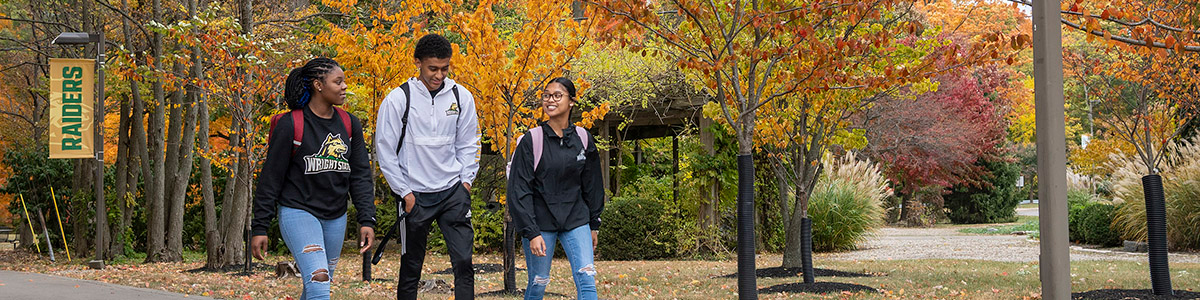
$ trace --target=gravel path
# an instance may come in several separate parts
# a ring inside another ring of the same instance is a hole
[[[1039,254],[1039,242],[1028,240],[1026,236],[1006,235],[982,235],[959,233],[960,226],[938,228],[883,228],[859,250],[838,253],[820,254],[815,255],[824,259],[847,260],[896,260],[919,259],[971,259],[1012,262],[1024,262],[1037,261]],[[1120,251],[1088,249],[1072,245],[1071,260],[1115,260],[1144,261],[1148,260],[1146,253],[1129,253]],[[1171,263],[1178,262],[1200,263],[1200,253],[1188,253],[1180,254],[1172,253],[1169,259]]]

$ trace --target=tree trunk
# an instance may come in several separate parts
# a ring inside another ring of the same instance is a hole
[[[131,199],[143,199],[145,204],[150,203],[144,199],[149,199],[153,177],[147,142],[149,134],[146,130],[144,123],[146,111],[145,102],[140,93],[140,81],[132,77],[129,82],[131,96],[133,101],[132,106],[130,132],[134,149],[130,155],[137,158],[140,168],[132,168],[130,175],[132,179],[129,184],[136,188],[139,177],[145,180],[144,190],[141,197],[135,197]],[[129,37],[133,36],[133,32],[127,19],[122,18],[122,30],[125,37],[125,45],[127,49],[133,49],[133,40]],[[121,236],[125,238],[125,232],[131,223],[132,211],[127,209],[123,215]],[[129,12],[128,0],[122,0],[122,9]],[[121,245],[123,249],[124,240]]]
[[[199,150],[200,154],[199,165],[201,169],[201,191],[204,208],[204,218],[206,250],[207,258],[205,267],[211,270],[217,266],[224,266],[221,250],[223,245],[220,231],[218,227],[214,190],[212,179],[212,170],[211,161],[208,155],[210,147],[209,142],[210,121],[209,116],[209,108],[206,100],[202,95],[199,100],[200,109],[197,119],[199,125],[200,141]]]
[[[802,266],[801,251],[801,229],[800,231],[801,220],[804,216],[800,212],[800,206],[792,204],[783,206],[783,214],[785,230],[785,243],[782,262],[782,267],[793,268]],[[780,185],[780,190],[779,194],[781,199],[793,199],[798,197],[797,193],[793,192],[794,188],[786,178],[786,174],[775,173]]]
[[[207,255],[205,269],[214,270],[218,266],[222,267],[226,265],[222,251],[223,247],[223,240],[218,226],[212,174],[212,166],[209,156],[210,146],[209,142],[210,128],[210,110],[205,95],[197,88],[192,101],[198,105],[198,114],[196,118],[198,125],[198,152],[200,153],[199,164],[201,175],[201,195],[204,208],[204,218],[206,251]],[[194,78],[202,78],[203,66],[203,58],[198,46],[194,46],[192,52],[196,54],[193,67]],[[194,17],[199,6],[196,0],[189,0],[191,10],[190,14]]]
[[[702,186],[702,197],[698,214],[700,232],[704,233],[701,243],[711,251],[715,252],[720,249],[719,242],[719,236],[715,232],[720,220],[717,214],[720,202],[719,179],[715,176],[706,181]],[[709,130],[713,123],[710,118],[700,117],[700,142],[703,147],[704,153],[711,156],[716,154],[715,147],[715,134]]]
[[[36,242],[34,239],[34,233],[29,229],[32,225],[33,221],[28,218],[21,217],[24,224],[19,224],[20,228],[18,228],[19,238],[19,246],[28,250],[37,249],[32,245]]]
[[[215,262],[208,262],[209,268],[224,268],[241,260],[243,233],[241,229],[242,224],[237,221],[243,218],[236,215],[242,206],[234,192],[237,188],[239,182],[243,176],[242,159],[247,154],[235,151],[230,168],[232,175],[226,180],[221,209],[222,214],[219,220],[218,235],[221,239],[218,245],[225,256]],[[232,118],[230,130],[230,145],[235,148],[241,143],[241,118]]]
[[[127,204],[129,189],[129,169],[128,167],[130,158],[129,147],[130,105],[128,95],[120,102],[120,109],[118,135],[116,170],[115,174],[116,178],[116,186],[117,210],[119,211],[120,219],[112,229],[110,234],[111,240],[108,253],[113,256],[125,254],[123,245],[125,240],[124,232],[128,225],[124,221],[124,216],[128,213]]]
[[[199,96],[199,91],[197,86],[190,83],[187,87],[188,101],[183,102],[183,92],[177,92],[183,112],[180,131],[177,152],[176,168],[172,170],[173,174],[169,176],[173,181],[170,188],[168,228],[167,244],[170,257],[173,261],[182,261],[182,238],[184,218],[183,216],[190,177],[193,168],[194,148],[196,137],[196,108],[194,100]],[[194,79],[199,77],[199,72],[194,64],[190,76]],[[182,73],[182,65],[178,65],[177,72]],[[200,55],[194,51],[192,55]]]
[[[91,159],[77,159],[75,172],[77,183],[73,194],[69,196],[51,200],[58,203],[58,213],[54,215],[57,219],[65,212],[70,220],[89,220],[90,209],[88,203],[92,201],[83,196],[91,194],[94,181],[93,176],[96,165]],[[73,254],[84,258],[92,252],[88,251],[92,239],[90,235],[89,222],[70,222],[72,234],[71,243],[69,247],[76,250]],[[54,203],[46,210],[47,214],[54,213]],[[59,226],[55,224],[47,224],[48,227]],[[63,230],[56,233],[61,235]],[[69,246],[64,244],[64,248]]]
[[[237,165],[235,175],[226,183],[233,188],[226,195],[226,200],[222,207],[223,224],[225,232],[222,234],[226,258],[225,263],[234,264],[248,259],[244,252],[245,248],[246,228],[249,224],[249,210],[253,164],[252,158],[253,142],[251,135],[253,131],[251,104],[247,100],[244,104],[240,99],[234,99],[238,108],[233,119],[236,124],[233,130],[237,132],[237,137],[231,144],[238,152],[236,156]],[[239,2],[240,21],[244,35],[251,36],[253,28],[252,0],[243,0]],[[239,77],[246,81],[254,80],[246,69],[241,69],[236,71]]]
[[[147,253],[146,262],[160,262],[169,261],[165,243],[165,227],[166,223],[165,208],[165,178],[166,174],[163,137],[166,108],[163,81],[156,78],[152,85],[153,97],[156,102],[154,112],[151,116],[147,133],[149,158],[153,163],[150,176],[146,176],[147,195],[146,199],[148,236],[147,241]],[[162,62],[163,43],[161,34],[156,32],[153,35],[152,49],[153,55],[150,65],[156,74],[162,74]],[[153,18],[155,22],[163,23],[162,14],[161,0],[153,0]]]
[[[180,191],[187,191],[178,187],[181,152],[182,132],[185,112],[183,101],[183,93],[178,90],[169,92],[168,99],[170,105],[168,110],[167,127],[164,182],[164,200],[163,213],[166,218],[164,234],[165,246],[162,261],[176,262],[181,260],[181,244],[175,245],[179,241],[174,238],[177,234],[176,227],[182,228],[182,211],[176,213],[177,204],[176,194]],[[174,63],[172,67],[172,74],[181,74],[184,70],[182,63]],[[186,185],[186,177],[183,181]]]
[[[506,207],[504,210],[503,246],[504,252],[503,254],[504,276],[503,282],[504,286],[504,292],[509,293],[513,293],[517,292],[516,283],[515,249],[516,245],[516,234],[511,222],[511,216]]]

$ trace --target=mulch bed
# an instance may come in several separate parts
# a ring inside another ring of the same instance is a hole
[[[771,267],[771,268],[756,269],[756,277],[761,278],[775,278],[798,277],[802,276],[802,268],[798,267],[787,268],[783,267]],[[885,276],[887,274],[868,274],[842,271],[826,269],[814,268],[814,277],[862,277]],[[737,278],[737,273],[720,276],[723,278]]]
[[[473,267],[475,274],[481,274],[498,273],[503,272],[503,265],[499,264],[491,263],[486,263],[482,264],[474,264]],[[432,274],[447,275],[453,274],[453,268],[448,268],[441,270]],[[516,271],[523,271],[525,268],[516,268]]]
[[[482,297],[523,297],[524,293],[524,289],[518,289],[513,292],[506,292],[503,290],[499,290],[482,293],[475,295]],[[545,296],[549,297],[570,298],[574,296],[570,296],[551,292],[546,292]]]
[[[1102,289],[1092,291],[1073,293],[1071,299],[1102,300],[1149,300],[1200,299],[1200,293],[1183,290],[1175,290],[1175,295],[1171,296],[1162,296],[1154,295],[1152,290],[1146,289],[1139,290],[1119,289]]]
[[[812,284],[798,283],[790,283],[777,285],[758,290],[758,292],[763,294],[778,293],[787,293],[796,294],[800,293],[819,294],[838,294],[844,292],[879,292],[874,288],[857,284],[833,282],[817,282]]]

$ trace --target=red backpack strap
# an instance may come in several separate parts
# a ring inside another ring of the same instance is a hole
[[[337,112],[346,131],[347,135],[347,140],[352,139],[353,134],[351,131],[351,127],[349,113],[339,107],[334,106],[335,111]]]
[[[270,120],[270,130],[268,134],[268,141],[272,138],[274,130],[278,121],[285,113],[281,113],[273,116]]]
[[[302,143],[304,127],[303,117],[304,119],[303,109],[299,109],[295,110],[292,110],[291,113],[294,129],[293,143],[293,147],[299,147]],[[295,150],[293,148],[293,153]]]

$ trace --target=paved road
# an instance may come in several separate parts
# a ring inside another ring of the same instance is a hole
[[[857,250],[817,255],[823,258],[842,260],[896,260],[919,259],[972,259],[1014,262],[1030,262],[1037,261],[1040,253],[1039,243],[1023,235],[990,235],[961,233],[957,230],[964,227],[986,227],[999,225],[973,225],[971,226],[953,226],[934,228],[903,228],[887,227],[880,230]],[[1113,260],[1146,261],[1146,254],[1104,250],[1092,250],[1072,245],[1070,257],[1072,261],[1085,260]],[[1171,253],[1169,260],[1173,263],[1177,262],[1200,263],[1200,255],[1193,253]]]
[[[8,271],[0,270],[0,299],[25,300],[56,300],[77,299],[102,300],[146,299],[150,300],[169,299],[213,299],[206,297],[179,294],[156,290],[116,285],[102,282],[31,273]]]
[[[1020,208],[1016,209],[1016,214],[1019,216],[1039,216],[1039,210],[1036,206],[1031,208]]]

